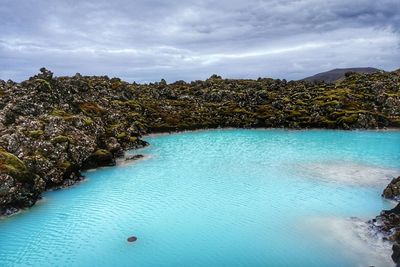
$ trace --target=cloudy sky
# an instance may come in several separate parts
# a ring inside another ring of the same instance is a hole
[[[248,78],[267,77],[296,79],[337,67],[360,67],[369,66],[389,70],[400,68],[400,0],[221,0],[217,1],[199,0],[115,0],[111,1],[97,0],[80,1],[68,0],[0,0],[0,78],[20,81],[38,72],[39,67],[45,66],[57,75],[72,75],[78,72],[87,75],[107,75],[120,77],[126,80],[140,82],[157,81],[164,77],[167,81],[204,79],[215,73],[228,78]]]

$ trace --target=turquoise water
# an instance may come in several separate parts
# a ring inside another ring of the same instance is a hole
[[[368,245],[369,240],[354,241],[350,236],[364,236],[351,232],[348,218],[352,216],[360,218],[361,222],[374,217],[384,208],[389,208],[394,205],[379,196],[391,175],[400,174],[400,131],[336,131],[318,130],[298,131],[276,130],[241,130],[225,129],[146,137],[152,145],[138,152],[146,155],[146,159],[85,173],[87,180],[69,189],[47,192],[39,203],[31,209],[18,215],[0,221],[0,266],[210,266],[366,266],[364,262],[386,265],[378,248]],[[125,241],[132,234],[139,238],[134,244]]]

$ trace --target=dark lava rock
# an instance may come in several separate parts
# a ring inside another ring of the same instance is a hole
[[[9,216],[14,214],[18,212],[19,210],[20,209],[13,207],[9,207],[11,208],[7,208],[5,209],[1,212],[2,216]]]
[[[400,204],[397,204],[393,209],[389,210],[384,210],[383,213],[387,215],[393,214],[398,215],[400,215]]]
[[[126,157],[125,160],[128,161],[135,160],[145,157],[141,154],[137,154],[135,155],[131,155]]]
[[[392,249],[393,252],[391,256],[392,260],[396,263],[398,263],[400,258],[400,245],[398,243],[394,243],[396,244],[393,244]]]
[[[94,168],[104,166],[113,166],[116,164],[115,159],[113,155],[110,151],[102,149],[99,149],[88,158],[83,164],[83,168],[87,169],[92,168]]]
[[[133,242],[137,241],[137,237],[133,236],[129,237],[127,240],[129,242]]]
[[[393,242],[392,250],[393,252],[391,257],[395,263],[400,264],[400,202],[393,209],[387,210],[383,210],[380,215],[371,221],[373,227],[379,231],[384,234],[384,239]],[[382,196],[389,199],[399,200],[400,177],[398,177],[393,179],[385,189]]]
[[[399,177],[392,179],[392,180],[387,186],[384,190],[382,196],[389,199],[396,199],[399,197],[400,193],[400,175]]]

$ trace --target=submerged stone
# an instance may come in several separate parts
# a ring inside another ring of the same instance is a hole
[[[133,242],[137,241],[137,237],[133,236],[129,237],[127,240],[129,242]]]

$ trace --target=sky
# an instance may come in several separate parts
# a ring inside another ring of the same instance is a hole
[[[111,1],[95,0],[80,1],[68,0],[0,0],[0,79],[22,81],[37,73],[42,66],[54,72],[56,76],[73,75],[78,72],[84,75],[107,75],[111,77],[118,77],[131,82],[154,82],[163,78],[169,82],[180,80],[188,81],[208,78],[214,73],[226,78],[252,78],[265,77],[298,79],[335,68],[354,67],[374,67],[388,71],[400,68],[400,0],[220,0],[216,1],[202,0],[115,0]]]

